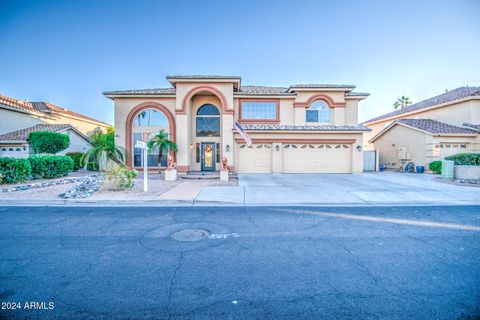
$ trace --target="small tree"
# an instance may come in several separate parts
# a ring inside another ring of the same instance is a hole
[[[70,145],[70,139],[68,135],[54,132],[38,131],[29,133],[28,141],[30,145],[33,149],[34,153],[43,153],[54,154],[64,150]]]
[[[402,95],[401,97],[397,99],[397,100],[393,105],[393,106],[395,110],[399,108],[403,109],[404,108],[409,105],[412,104],[411,100],[407,97]]]
[[[114,128],[109,128],[106,133],[98,132],[91,136],[93,142],[93,146],[86,154],[84,159],[89,159],[93,158],[97,160],[99,167],[101,171],[105,170],[104,165],[103,157],[106,157],[106,161],[111,159],[117,162],[123,162],[125,150],[122,148],[116,146],[114,140]]]
[[[155,148],[158,148],[159,153],[158,155],[158,159],[159,173],[161,173],[161,159],[163,154],[166,153],[168,154],[170,150],[174,151],[175,153],[177,150],[177,145],[173,142],[169,140],[168,139],[169,134],[163,130],[160,130],[147,144],[148,150],[151,150]]]

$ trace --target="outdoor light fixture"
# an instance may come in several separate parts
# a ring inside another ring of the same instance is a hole
[[[190,152],[192,152],[193,148],[194,148],[193,144],[190,144],[189,147]]]
[[[280,151],[280,147],[277,143],[276,147],[275,147],[277,152]]]
[[[357,147],[358,152],[359,151],[363,150],[362,149],[362,148],[359,144]]]
[[[226,153],[230,152],[230,146],[227,144],[225,147],[225,152],[228,152]]]

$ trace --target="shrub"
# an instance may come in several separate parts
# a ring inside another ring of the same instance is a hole
[[[442,161],[434,161],[429,163],[429,169],[433,172],[437,174],[439,174],[441,173]]]
[[[32,132],[29,134],[28,141],[32,147],[34,152],[38,154],[46,153],[50,154],[54,154],[64,150],[68,147],[70,143],[70,139],[68,135],[59,133],[51,132],[46,132],[39,131],[35,132]]]
[[[99,167],[97,162],[88,162],[87,165],[87,170],[90,171],[99,171]]]
[[[0,157],[0,174],[2,177],[1,183],[13,183],[26,181],[30,177],[31,173],[31,167],[30,162],[26,159],[12,158],[4,157]]]
[[[33,178],[38,179],[43,178],[48,179],[60,177],[67,176],[69,171],[73,170],[73,161],[70,157],[66,156],[54,155],[35,155],[30,157],[29,156],[29,160],[32,168],[32,174]]]
[[[467,165],[480,166],[480,153],[460,153],[444,158],[447,160],[451,160],[455,162],[455,165]]]
[[[76,171],[85,166],[85,155],[87,154],[80,152],[69,152],[65,154],[71,158],[72,158],[73,162],[73,170]]]
[[[119,166],[111,169],[103,175],[103,179],[102,182],[103,186],[110,190],[123,190],[133,188],[134,184],[134,180],[137,176],[137,170],[132,170],[125,166]]]

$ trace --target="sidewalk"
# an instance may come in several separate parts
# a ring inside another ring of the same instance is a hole
[[[409,206],[436,205],[440,206],[455,205],[480,205],[480,188],[446,184],[435,181],[435,176],[424,174],[373,173],[367,174],[263,174],[239,175],[238,185],[215,185],[216,183],[206,180],[190,180],[153,186],[144,194],[139,185],[129,192],[99,192],[88,198],[66,200],[50,197],[21,195],[23,191],[15,192],[14,196],[5,195],[0,198],[0,206],[18,205],[61,206],[65,205],[72,206]]]

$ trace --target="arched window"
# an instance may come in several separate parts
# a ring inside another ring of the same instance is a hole
[[[169,132],[169,123],[167,118],[164,113],[156,109],[144,109],[135,116],[132,123],[132,141],[133,167],[142,167],[143,165],[142,150],[139,148],[135,148],[136,141],[148,142],[151,138],[154,135],[161,130]],[[153,149],[148,152],[147,157],[148,167],[154,167],[158,166],[158,157],[159,153],[158,149]],[[167,166],[167,159],[168,155],[164,153],[162,156],[161,162],[162,166]]]
[[[198,110],[196,114],[196,137],[220,137],[220,113],[217,107],[211,104],[206,104],[201,106]]]
[[[314,122],[327,123],[332,121],[332,112],[328,105],[323,101],[320,100],[314,101],[306,111],[306,122]]]

